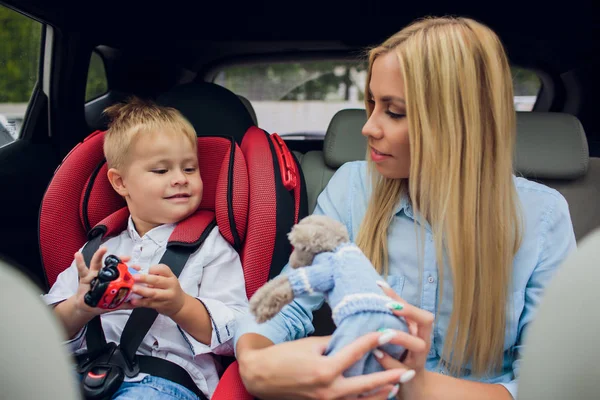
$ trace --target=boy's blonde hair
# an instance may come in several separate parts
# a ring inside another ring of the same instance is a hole
[[[186,118],[177,110],[173,108],[159,105],[151,101],[131,96],[126,102],[112,105],[104,110],[104,114],[108,116],[111,121],[104,137],[104,143],[103,147],[106,160],[109,168],[120,168],[127,164],[127,156],[131,146],[139,136],[157,132],[174,133],[184,134],[190,141],[193,148],[197,148],[197,138],[196,131]]]
[[[469,18],[425,18],[408,26],[369,52],[368,89],[374,61],[382,55],[391,53],[397,57],[404,80],[411,162],[409,180],[388,179],[378,174],[372,165],[374,190],[356,242],[380,272],[387,273],[387,237],[394,210],[403,193],[410,194],[413,209],[426,219],[432,227],[440,277],[443,283],[444,263],[449,264],[453,293],[451,314],[442,357],[455,375],[468,368],[476,375],[482,375],[493,369],[502,367],[506,326],[507,304],[510,300],[513,259],[521,243],[522,225],[519,201],[513,179],[513,158],[516,131],[511,72],[501,41],[491,29]],[[422,227],[418,246],[422,261],[424,231]],[[367,115],[371,115],[374,107],[366,101]],[[439,302],[443,297],[443,286],[439,285]]]

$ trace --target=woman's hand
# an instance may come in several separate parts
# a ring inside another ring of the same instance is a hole
[[[408,304],[389,288],[386,284],[381,284],[383,291],[399,305],[390,304],[390,307],[396,316],[404,318],[408,325],[409,333],[397,332],[390,342],[405,347],[407,351],[400,361],[395,359],[379,350],[374,351],[375,355],[387,370],[407,369],[415,372],[403,375],[398,386],[393,389],[398,390],[399,394],[398,398],[404,400],[425,400],[441,398],[448,399],[512,399],[511,395],[503,385],[476,382],[460,379],[425,370],[425,365],[431,345],[431,334],[434,322],[434,315],[426,311]]]
[[[407,351],[402,361],[397,360],[379,350],[373,352],[384,368],[391,370],[402,369],[415,371],[412,379],[408,373],[400,382],[399,391],[402,399],[409,400],[424,399],[428,398],[426,390],[431,387],[429,382],[434,376],[425,370],[425,365],[431,345],[431,336],[434,320],[433,314],[407,303],[385,284],[380,284],[386,295],[393,299],[399,306],[391,305],[392,312],[397,316],[404,318],[408,326],[409,333],[398,332],[390,342],[404,347]]]
[[[333,356],[323,356],[331,337],[311,337],[292,341],[259,349],[247,349],[240,351],[246,335],[242,336],[238,343],[238,359],[241,377],[248,391],[264,400],[273,399],[281,400],[288,399],[353,399],[360,395],[363,400],[387,399],[389,394],[407,370],[406,367],[390,368],[386,371],[349,378],[343,377],[343,372],[366,354],[382,344],[379,339],[386,334],[375,332],[363,336]]]

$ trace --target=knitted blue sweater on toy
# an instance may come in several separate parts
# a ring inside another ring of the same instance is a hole
[[[288,278],[295,296],[316,293],[323,293],[326,301],[332,310],[332,316],[336,329],[326,351],[326,355],[333,355],[359,337],[370,332],[386,329],[392,329],[408,332],[407,326],[404,320],[394,315],[387,305],[394,300],[384,294],[376,282],[382,279],[368,259],[357,246],[351,243],[343,243],[331,252],[320,253],[315,256],[312,264],[289,272]],[[384,370],[372,353],[369,353],[343,373],[345,377],[355,376]],[[403,354],[404,347],[387,343],[379,348],[397,359]]]

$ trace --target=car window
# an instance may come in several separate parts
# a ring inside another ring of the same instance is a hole
[[[91,55],[87,78],[86,89],[86,94],[85,101],[88,102],[108,92],[108,86],[104,63],[104,61],[100,55],[94,50]]]
[[[364,82],[366,78],[366,62],[338,61],[319,61],[315,62],[302,62],[276,63],[235,66],[223,69],[217,75],[214,82],[248,99],[255,110],[259,126],[271,133],[277,133],[286,138],[322,139],[329,123],[335,113],[342,109],[364,107]]]
[[[519,67],[512,66],[511,70],[513,78],[515,105],[516,111],[532,111],[543,83],[534,71]]]
[[[4,6],[0,5],[0,147],[5,145],[15,140],[19,137],[23,120],[27,106],[38,77],[40,52],[41,30],[42,25],[38,22],[31,19]]]
[[[336,112],[342,109],[353,108],[364,108],[364,92],[367,62],[358,61],[347,61],[290,62],[231,66],[220,70],[215,77],[214,82],[249,100],[256,113],[259,126],[271,133],[278,133],[285,139],[313,139],[322,140],[329,123]],[[541,81],[534,72],[515,66],[512,70],[515,89],[515,106],[518,111],[532,111],[541,85]]]

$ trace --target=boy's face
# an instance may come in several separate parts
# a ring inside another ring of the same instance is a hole
[[[184,219],[196,211],[201,202],[203,191],[203,186],[198,166],[197,154],[186,135],[160,132],[147,134],[140,137],[132,144],[127,159],[127,164],[118,174],[121,180],[120,184],[109,177],[115,188],[126,200],[134,222],[138,231],[142,235],[157,226],[167,223],[175,223]]]

